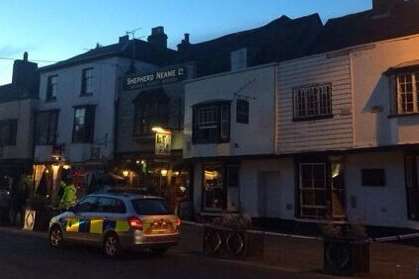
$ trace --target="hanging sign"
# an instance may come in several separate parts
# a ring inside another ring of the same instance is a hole
[[[155,154],[158,155],[170,155],[171,147],[171,138],[172,136],[170,132],[156,132],[155,137]]]
[[[123,86],[124,90],[131,90],[143,88],[152,86],[156,86],[168,83],[175,82],[186,79],[186,67],[182,66],[175,66],[167,68],[148,73],[133,74],[129,75],[125,78]]]

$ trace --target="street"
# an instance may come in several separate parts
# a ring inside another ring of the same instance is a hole
[[[59,250],[49,248],[45,235],[14,231],[1,228],[0,233],[0,275],[1,279],[15,278],[23,278],[27,279],[34,278],[58,278],[62,279],[71,278],[144,278],[220,278],[321,278],[321,275],[290,272],[283,271],[279,269],[242,263],[207,258],[200,255],[183,252],[175,249],[162,257],[152,257],[146,254],[131,255],[117,260],[110,260],[103,257],[98,249],[79,247],[69,247]]]

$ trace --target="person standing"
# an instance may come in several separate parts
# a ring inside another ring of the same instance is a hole
[[[76,204],[77,196],[77,190],[70,175],[68,175],[63,178],[61,186],[62,187],[60,190],[62,189],[62,194],[60,197],[59,208],[62,209],[67,209]]]

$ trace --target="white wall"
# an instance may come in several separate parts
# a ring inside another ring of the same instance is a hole
[[[88,63],[66,67],[52,71],[42,73],[40,83],[40,110],[44,110],[59,109],[58,133],[57,144],[66,144],[66,159],[74,162],[78,162],[90,159],[90,145],[82,144],[72,144],[72,136],[74,112],[74,106],[81,105],[96,105],[95,120],[94,143],[97,147],[100,147],[102,157],[112,159],[114,136],[113,138],[115,113],[114,104],[118,90],[118,78],[124,75],[130,64],[130,60],[125,58],[115,58],[103,59]],[[94,92],[92,96],[80,96],[81,88],[82,69],[93,67],[94,85]],[[57,85],[57,100],[53,102],[46,102],[47,82],[49,76],[58,74]],[[44,154],[49,148],[37,146],[35,152],[36,155],[35,160],[42,161],[48,158],[49,154]],[[154,69],[153,65],[137,62],[137,69],[147,71]]]
[[[198,157],[208,157],[265,154],[272,154],[274,150],[273,146],[274,136],[274,124],[275,70],[276,66],[271,64],[230,73],[225,73],[194,80],[186,83],[185,90],[185,126],[184,124],[185,137],[184,158]],[[202,102],[212,101],[210,100],[227,100],[232,101],[231,106],[231,115],[230,142],[221,144],[192,144],[192,106]],[[250,109],[249,124],[236,123],[236,103],[237,97],[235,93],[250,97],[249,103]]]
[[[346,155],[345,160],[345,177],[347,204],[347,213],[349,221],[364,223],[369,225],[403,227],[408,227],[407,209],[403,154],[400,152],[381,152],[379,153],[367,153]],[[383,187],[374,187],[362,186],[361,175],[361,169],[372,169],[377,168],[385,170],[386,185]],[[356,200],[356,207],[354,208],[351,200]]]
[[[265,217],[287,219],[294,219],[295,214],[294,195],[294,164],[292,159],[278,159],[274,160],[245,160],[241,162],[240,169],[240,195],[242,212],[253,217]],[[270,207],[266,210],[267,216],[261,216],[260,212],[259,203],[264,201],[268,203]],[[277,179],[276,181],[267,181],[262,179],[264,174]],[[259,187],[266,187],[270,184],[265,193],[265,199]]]
[[[352,145],[352,118],[351,111],[352,107],[351,92],[351,72],[349,56],[345,54],[339,55],[321,54],[288,61],[279,64],[278,77],[278,82],[279,88],[277,102],[276,145],[278,153],[295,153],[300,152],[350,148]],[[320,84],[323,83],[332,83],[332,108],[333,118],[299,121],[293,121],[293,88],[314,84]]]
[[[26,99],[26,100],[15,101],[4,103],[0,103],[0,120],[7,119],[17,119],[17,128],[16,145],[12,146],[4,146],[2,151],[2,155],[0,159],[32,159],[33,155],[32,145],[33,135],[33,112],[36,108],[37,100]]]
[[[363,50],[354,51],[351,56],[353,71],[354,120],[355,127],[354,138],[354,147],[366,147],[382,145],[414,143],[419,143],[419,116],[411,116],[400,118],[389,118],[390,113],[392,89],[390,85],[389,77],[385,76],[384,72],[390,68],[398,65],[402,63],[419,60],[419,36],[398,39],[379,42],[370,45]],[[383,111],[376,113],[371,112],[374,106],[381,107]]]

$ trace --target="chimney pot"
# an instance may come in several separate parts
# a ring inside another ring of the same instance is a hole
[[[189,33],[185,33],[184,35],[184,39],[185,43],[189,44],[190,42],[190,34]]]
[[[25,51],[23,55],[23,59],[26,63],[28,60],[28,53]]]

